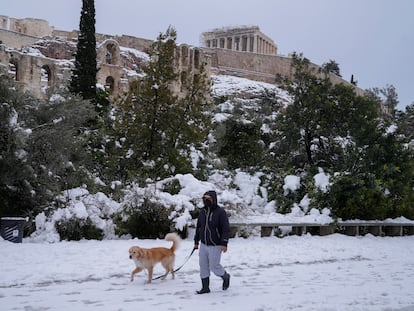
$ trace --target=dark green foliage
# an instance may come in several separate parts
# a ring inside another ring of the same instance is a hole
[[[180,192],[181,188],[181,186],[179,180],[174,178],[169,182],[165,184],[164,185],[163,191],[168,193],[172,195],[178,194]]]
[[[393,134],[386,133],[384,128],[389,122],[391,114],[381,118],[380,107],[383,102],[377,94],[368,93],[365,97],[357,96],[351,87],[340,84],[332,85],[330,81],[313,70],[308,60],[296,54],[292,60],[295,72],[293,81],[279,80],[293,98],[293,102],[279,116],[274,147],[274,170],[279,174],[289,171],[289,167],[294,170],[303,172],[300,177],[306,179],[314,175],[316,167],[322,167],[326,172],[337,173],[329,191],[324,193],[313,187],[311,180],[303,182],[304,190],[312,199],[312,207],[332,209],[333,216],[349,219],[382,219],[399,215],[409,216],[413,214],[413,204],[407,201],[411,196],[414,183],[412,153],[403,146],[404,139]],[[280,197],[280,183],[272,182],[273,187],[269,191],[271,197],[275,197],[282,208],[290,199],[286,196]],[[388,107],[392,107],[396,103],[393,88],[379,92],[387,98]],[[301,194],[298,198],[293,198],[297,203],[301,198]]]
[[[75,66],[73,70],[70,88],[73,93],[80,94],[85,99],[96,99],[96,76],[98,69],[97,70],[96,49],[95,24],[95,11],[94,0],[82,0],[82,8],[80,21],[76,55],[75,62]]]
[[[88,102],[67,94],[59,100],[52,102],[41,102],[22,92],[18,91],[13,83],[0,76],[1,111],[0,116],[0,153],[0,195],[2,203],[0,209],[0,215],[30,215],[35,216],[58,193],[64,189],[78,186],[87,181],[88,176],[82,165],[87,161],[85,152],[83,152],[84,142],[82,125],[86,123],[88,119],[93,118],[93,108]]]
[[[117,233],[120,235],[129,234],[133,237],[144,238],[163,238],[170,230],[173,227],[170,219],[168,210],[163,206],[158,203],[151,202],[148,198],[142,200],[138,200],[134,202],[130,202],[128,206],[125,206],[124,210],[121,215],[118,216],[115,221],[117,225]]]
[[[311,184],[312,184],[311,178],[312,174],[308,174],[305,172],[298,171],[294,172],[290,170],[285,171],[280,170],[275,174],[270,174],[266,177],[268,181],[265,183],[270,191],[268,193],[268,199],[277,201],[277,212],[283,214],[290,213],[295,204],[298,204],[303,198],[312,188]],[[289,175],[293,175],[301,177],[300,183],[300,187],[296,191],[292,191],[288,189],[284,189],[283,187],[285,183],[285,177]]]
[[[122,172],[127,179],[139,178],[141,182],[149,178],[155,180],[163,178],[179,173],[188,173],[192,171],[190,152],[192,147],[197,148],[207,135],[208,123],[209,119],[202,113],[206,110],[207,102],[205,98],[208,85],[202,63],[197,73],[188,73],[180,78],[175,69],[176,32],[171,26],[165,34],[160,34],[149,50],[150,62],[144,70],[146,75],[142,80],[131,84],[129,94],[125,101],[120,104],[117,113],[118,118],[116,128],[119,139],[123,139],[118,160],[114,163]],[[177,85],[181,85],[181,96],[177,95],[171,88]]]
[[[28,162],[27,157],[27,141],[28,133],[20,122],[21,118],[30,114],[30,101],[35,100],[17,89],[17,86],[4,75],[0,75],[0,203],[0,216],[23,216],[28,209],[32,208],[35,200],[33,196],[35,176],[32,168]]]
[[[410,104],[412,105],[408,105],[405,109],[405,112],[400,112],[396,114],[396,121],[398,125],[398,133],[400,134],[407,139],[407,143],[412,142],[414,142],[414,103]]]
[[[97,89],[97,98],[94,102],[95,111],[94,118],[89,120],[85,125],[88,130],[83,133],[87,142],[85,148],[87,155],[88,162],[85,162],[85,166],[93,175],[98,176],[103,182],[107,184],[114,180],[120,180],[120,172],[116,162],[117,158],[119,155],[119,148],[117,148],[116,135],[114,128],[113,129],[114,122],[111,118],[111,104],[109,98],[109,94],[101,89]],[[102,191],[106,189],[99,189]]]
[[[277,122],[282,138],[280,142],[280,147],[294,151],[286,155],[286,160],[291,162],[286,164],[301,168],[315,165],[317,161],[314,151],[317,150],[314,145],[316,143],[322,144],[324,140],[319,140],[322,135],[320,124],[328,103],[328,95],[327,91],[331,84],[327,78],[322,79],[316,78],[316,73],[310,66],[309,60],[296,56],[292,60],[295,71],[293,82],[286,80],[282,81],[283,85],[293,97],[293,103],[287,106],[285,113],[279,115]]]
[[[348,219],[358,218],[363,219],[382,219],[403,216],[410,218],[414,213],[414,205],[411,200],[414,183],[414,170],[413,155],[393,133],[385,133],[379,128],[363,137],[364,145],[358,145],[346,149],[347,156],[346,171],[333,180],[333,184],[328,194],[316,198],[319,204],[323,204],[327,200],[325,207],[330,207],[336,216]]]
[[[88,158],[85,149],[86,142],[83,136],[83,131],[87,129],[82,126],[95,116],[92,105],[88,102],[76,97],[67,95],[66,99],[54,102],[44,103],[32,113],[32,119],[30,125],[32,132],[29,143],[30,162],[36,175],[36,187],[38,195],[45,195],[44,201],[47,202],[54,195],[65,189],[77,187],[88,181],[88,174],[85,169],[84,164],[88,162]]]
[[[332,214],[344,220],[354,219],[369,220],[376,219],[381,220],[385,219],[387,215],[386,204],[386,199],[383,192],[377,184],[374,175],[367,173],[366,174],[354,175],[345,175],[337,178],[331,187],[329,194],[329,205],[331,208]]]
[[[96,227],[89,218],[85,219],[72,218],[68,220],[61,220],[55,224],[56,228],[61,240],[76,241],[83,239],[88,239],[103,240],[103,234],[102,230]]]
[[[332,60],[329,61],[329,62],[322,64],[322,70],[327,73],[332,73],[340,77],[342,77],[340,73],[340,70],[339,65],[336,61]]]
[[[396,112],[396,108],[399,102],[398,95],[394,86],[392,85],[387,85],[386,87],[380,88],[375,88],[367,90],[367,94],[366,96],[377,100],[382,103],[384,108],[382,112],[383,112],[383,117],[386,121],[390,122],[394,117]]]
[[[285,167],[291,166],[295,169],[302,169],[315,166],[336,170],[344,168],[345,155],[343,147],[347,140],[351,142],[355,139],[358,143],[365,144],[366,138],[377,130],[379,118],[379,102],[362,97],[356,95],[352,87],[341,84],[333,85],[327,77],[318,77],[316,72],[310,65],[308,60],[299,56],[295,56],[292,61],[295,68],[294,81],[281,80],[282,86],[293,96],[293,103],[289,105],[283,113],[279,114],[276,124],[278,135],[275,146],[274,154],[281,155],[280,159]]]
[[[0,121],[0,133],[2,142],[0,146],[0,216],[23,216],[26,210],[31,208],[34,204],[34,199],[32,194],[35,177],[32,170],[25,157],[15,156],[22,151],[21,155],[23,156],[24,150],[20,149],[17,134],[12,129],[4,128],[3,120]],[[0,120],[4,115],[4,111],[5,103],[0,106]]]
[[[225,121],[225,132],[223,137],[219,137],[221,147],[218,153],[219,156],[225,158],[230,169],[238,169],[236,168],[248,169],[252,167],[259,168],[264,156],[264,145],[261,139],[261,134],[259,125],[254,123],[246,123],[238,122],[232,119]]]

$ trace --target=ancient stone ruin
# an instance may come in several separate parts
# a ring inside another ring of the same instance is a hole
[[[217,48],[226,49],[234,51],[248,52],[260,54],[273,55],[277,55],[277,47],[273,40],[259,30],[261,29],[257,26],[242,26],[244,27],[218,28],[202,34],[204,46],[208,48]]]
[[[68,82],[71,76],[76,51],[77,31],[58,30],[48,24],[45,20],[31,18],[19,19],[0,16],[0,66],[25,89],[31,91],[35,96],[46,97],[56,91],[57,87]],[[202,63],[208,75],[215,74],[226,74],[274,84],[276,74],[280,74],[288,77],[292,76],[291,58],[277,55],[277,47],[273,40],[261,32],[258,26],[245,26],[232,28],[222,28],[203,33],[203,47],[196,47],[185,44],[177,45],[175,64],[178,74],[197,73]],[[109,93],[114,96],[121,95],[127,91],[130,82],[142,77],[142,69],[148,61],[148,56],[145,51],[153,41],[146,39],[123,35],[119,36],[114,36],[96,33],[98,66],[97,83],[106,88]],[[332,73],[330,79],[335,83],[349,83]],[[172,87],[174,92],[180,95],[181,89],[180,80]],[[356,91],[362,93],[363,91],[355,87]]]

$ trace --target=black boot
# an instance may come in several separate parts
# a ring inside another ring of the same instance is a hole
[[[230,282],[230,276],[226,271],[222,277],[223,281],[222,289],[224,290],[227,290],[229,288]]]
[[[202,283],[202,289],[198,291],[196,291],[197,294],[201,294],[210,293],[209,284],[209,277],[205,278],[203,278],[201,279]]]

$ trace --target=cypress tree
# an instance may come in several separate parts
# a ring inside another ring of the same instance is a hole
[[[94,0],[82,0],[82,7],[79,30],[76,56],[75,61],[75,67],[72,72],[72,76],[70,88],[73,93],[79,94],[85,99],[94,99],[96,96],[96,85],[97,63],[95,28],[95,11]]]

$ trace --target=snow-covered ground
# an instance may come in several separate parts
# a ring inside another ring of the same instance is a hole
[[[18,245],[0,239],[0,310],[8,310],[215,310],[325,310],[364,310],[403,311],[414,310],[414,236],[398,237],[376,237],[369,235],[362,237],[350,237],[338,234],[326,236],[290,236],[282,238],[272,237],[262,238],[256,237],[231,239],[228,252],[223,254],[222,262],[232,277],[230,289],[221,291],[221,279],[211,276],[211,294],[196,295],[195,291],[200,288],[197,251],[177,273],[175,280],[157,280],[145,285],[146,273],[137,274],[134,282],[129,282],[129,276],[135,265],[128,257],[128,248],[133,245],[139,245],[144,247],[169,246],[168,242],[161,240],[115,240],[45,243],[34,243],[26,239]],[[177,252],[176,268],[183,264],[194,246],[190,237],[182,242]],[[162,269],[158,265],[154,276],[161,275]]]

